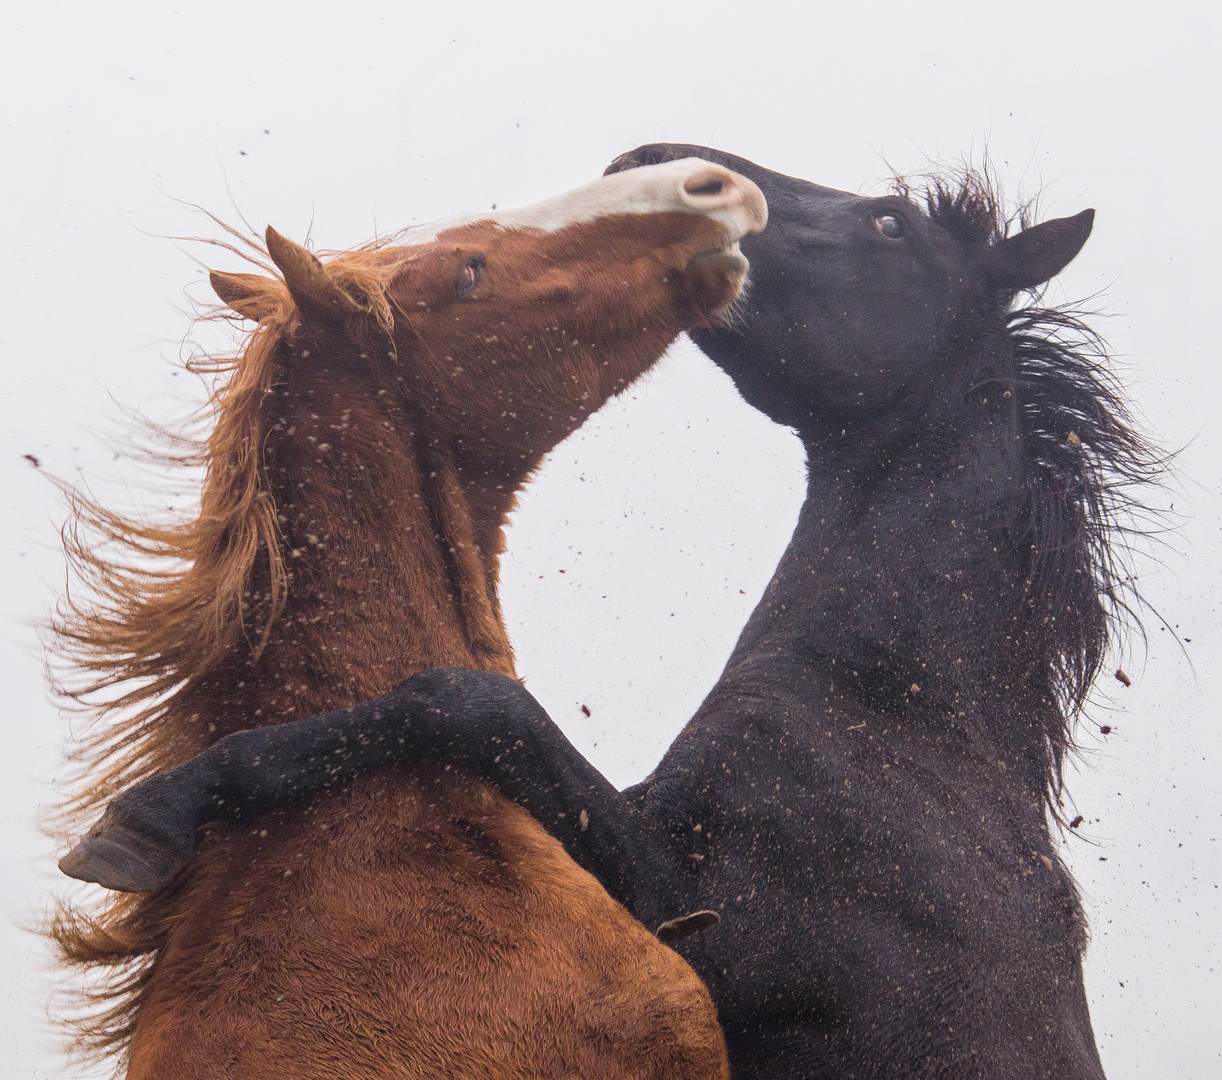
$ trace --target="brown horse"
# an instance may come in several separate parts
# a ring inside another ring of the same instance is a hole
[[[213,287],[231,310],[258,323],[211,403],[217,419],[202,453],[206,471],[198,519],[172,528],[136,524],[78,499],[84,529],[69,533],[69,554],[91,587],[92,602],[72,601],[57,627],[63,649],[85,676],[73,693],[115,715],[80,751],[88,785],[74,808],[89,813],[134,782],[187,759],[232,730],[312,715],[376,697],[418,670],[445,664],[515,674],[495,590],[505,522],[519,488],[551,448],[656,361],[681,329],[718,322],[738,294],[747,267],[736,241],[763,227],[767,209],[756,185],[720,166],[692,160],[616,175],[530,209],[453,223],[397,246],[344,253],[325,263],[268,229],[267,251],[284,278],[213,273]],[[64,913],[53,931],[71,961],[116,970],[92,1022],[93,1045],[128,1053],[128,1080],[190,1078],[727,1077],[724,1047],[710,998],[693,971],[607,895],[527,813],[464,773],[429,765],[372,775],[282,812],[211,827],[185,871],[164,889],[116,898],[96,917]],[[107,860],[139,866],[139,851],[89,846],[88,838],[65,869],[105,883]]]

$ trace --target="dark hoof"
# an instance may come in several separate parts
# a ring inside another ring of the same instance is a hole
[[[152,892],[160,889],[171,882],[189,858],[190,852],[183,853],[175,850],[164,841],[140,832],[112,818],[109,810],[79,843],[59,861],[59,869],[70,877],[98,884],[108,889],[126,892]]]
[[[720,916],[713,910],[701,910],[682,917],[666,921],[657,928],[656,935],[660,942],[667,944],[677,941],[716,925],[720,922]]]

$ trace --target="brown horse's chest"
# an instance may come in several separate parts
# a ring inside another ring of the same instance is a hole
[[[170,930],[148,986],[133,1043],[129,1080],[223,1075],[228,1080],[376,1080],[428,1077],[722,1075],[720,1038],[707,992],[689,968],[626,913],[525,812],[469,777],[439,767],[374,773],[345,789],[243,825],[218,828],[203,842],[171,901]],[[594,1033],[621,1031],[623,1043],[610,1052]]]
[[[336,950],[334,978],[359,985],[368,975],[350,949],[367,934],[376,951],[405,944],[404,912],[412,910],[412,921],[449,917],[478,889],[481,909],[521,907],[530,888],[519,866],[508,865],[502,852],[519,810],[480,784],[447,770],[385,771],[241,825],[217,825],[202,842],[176,904],[183,928],[172,934],[164,955],[170,964],[177,938],[186,952],[194,941],[210,941],[218,964],[212,972],[199,971],[200,986],[213,985],[240,953],[258,952],[242,959],[242,976],[263,984],[276,971],[280,980],[291,980],[302,949],[316,965],[322,951]]]

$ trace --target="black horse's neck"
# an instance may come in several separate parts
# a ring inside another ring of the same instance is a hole
[[[934,418],[906,431],[879,419],[806,438],[809,489],[793,538],[762,600],[749,621],[728,664],[723,684],[753,681],[765,672],[772,683],[780,666],[818,675],[814,686],[836,685],[845,707],[971,728],[972,742],[1020,766],[1035,792],[1054,782],[1049,745],[1058,738],[1063,720],[1051,679],[1057,643],[1040,625],[1030,598],[1029,481],[1013,399],[1002,382],[974,380],[951,392],[960,397],[953,408],[931,410]]]

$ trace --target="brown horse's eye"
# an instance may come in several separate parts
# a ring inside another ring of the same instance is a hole
[[[903,237],[905,233],[904,225],[901,219],[893,215],[881,215],[874,218],[874,224],[877,230],[888,238],[897,239]]]
[[[485,260],[483,255],[472,255],[465,260],[459,268],[456,280],[456,291],[460,297],[471,294],[481,281]]]

